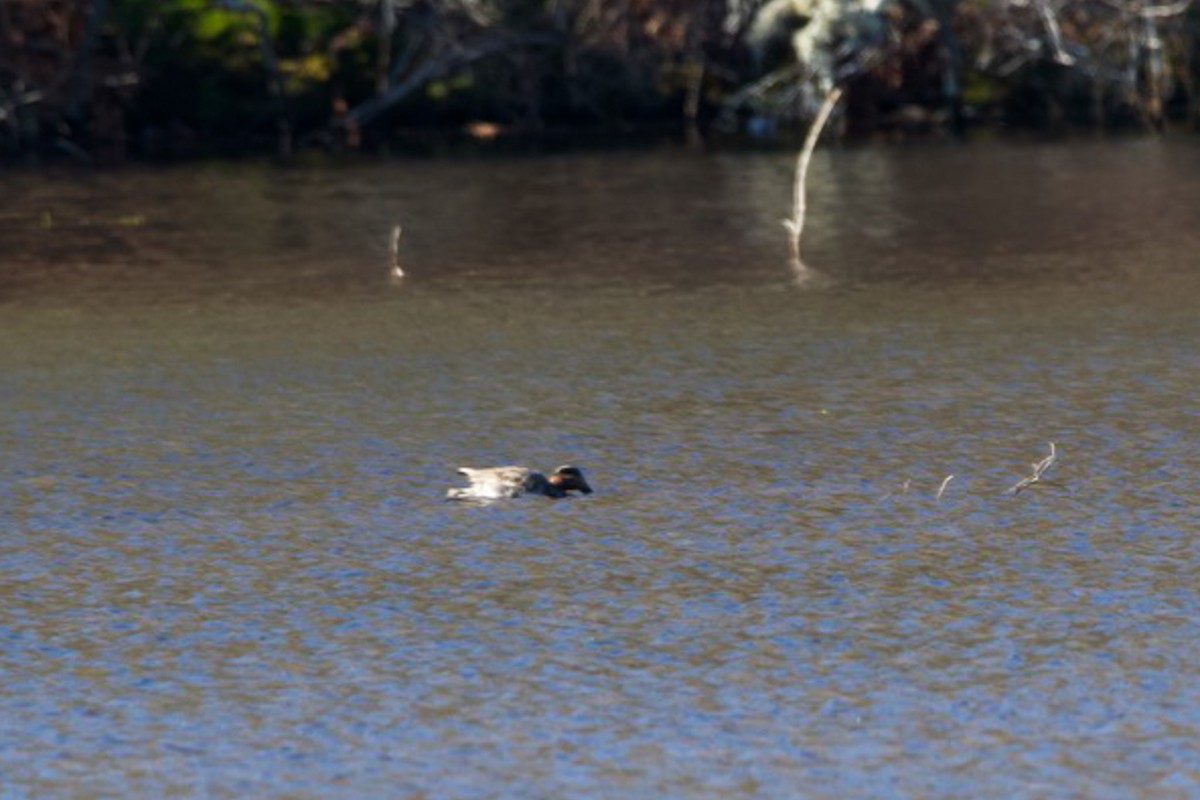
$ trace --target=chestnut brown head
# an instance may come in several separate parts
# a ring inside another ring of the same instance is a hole
[[[549,482],[565,491],[576,490],[584,494],[589,494],[593,492],[580,469],[573,466],[559,466],[549,478]]]

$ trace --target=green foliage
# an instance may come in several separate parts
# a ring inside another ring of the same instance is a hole
[[[196,39],[202,42],[213,42],[225,38],[234,38],[247,33],[258,34],[260,25],[257,15],[243,11],[216,7],[211,0],[174,0],[175,11],[192,17],[191,32]],[[270,0],[245,0],[265,13],[270,36],[275,37],[279,27],[280,12]]]
[[[999,101],[1003,96],[1003,88],[996,79],[976,72],[970,72],[966,76],[963,92],[963,101],[966,105],[980,107],[989,106]]]
[[[115,141],[139,143],[163,137],[259,148],[289,127],[300,140],[308,133],[337,132],[347,110],[377,105],[354,135],[383,137],[401,120],[407,126],[441,126],[483,120],[527,126],[584,124],[620,127],[682,119],[685,97],[699,98],[698,118],[715,118],[723,99],[736,99],[762,71],[749,52],[749,34],[731,38],[725,20],[771,5],[719,0],[435,0],[396,2],[396,26],[385,39],[378,0],[110,0],[100,36],[87,37],[93,5],[85,0],[23,1],[6,18],[9,45],[0,49],[0,99],[27,96],[39,98],[0,116],[0,152],[56,147],[64,133],[84,151],[105,125]],[[908,4],[904,23],[891,19],[900,43],[868,77],[853,85],[848,111],[869,122],[900,106],[917,105],[933,111],[943,102],[945,60],[918,7],[945,5],[954,16],[966,68],[960,76],[961,101],[990,119],[1087,118],[1095,109],[1166,108],[1168,113],[1200,116],[1200,7],[1160,22],[1166,73],[1150,88],[1145,63],[1127,64],[1127,19],[1114,4],[1072,0],[1058,4],[1064,36],[1090,52],[1106,83],[1101,94],[1081,80],[1083,68],[1065,69],[1026,44],[1046,35],[1044,22],[1030,5],[986,0],[932,0]],[[419,75],[404,96],[378,103],[379,81],[390,72],[395,85]],[[78,103],[62,87],[91,85],[92,95]],[[88,85],[78,81],[77,64],[93,71]],[[85,47],[94,47],[92,60],[79,58]],[[785,96],[795,88],[779,83]]]
[[[170,5],[169,0],[114,0],[110,10],[110,19],[123,30],[136,34],[146,29],[156,12],[160,11],[164,6]]]

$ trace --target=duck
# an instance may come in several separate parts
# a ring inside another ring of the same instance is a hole
[[[492,500],[513,498],[528,494],[557,498],[566,497],[570,491],[577,491],[583,494],[589,494],[593,492],[579,467],[565,465],[557,468],[549,475],[521,466],[511,466],[480,468],[461,467],[456,471],[467,478],[470,484],[467,488],[449,488],[446,496],[448,500]]]

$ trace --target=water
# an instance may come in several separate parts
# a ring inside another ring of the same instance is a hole
[[[0,398],[0,637],[0,766],[5,798],[46,797],[1193,797],[1200,794],[1197,443],[1200,151],[1193,143],[1145,142],[823,152],[814,163],[805,256],[822,278],[798,282],[784,261],[790,156],[649,153],[374,165],[289,171],[247,166],[8,178],[0,208]],[[457,466],[518,462],[548,468],[567,461],[584,466],[595,495],[467,508],[440,500]],[[1042,483],[1007,496],[1053,440],[1061,455]],[[404,281],[387,281],[387,232],[403,221]]]

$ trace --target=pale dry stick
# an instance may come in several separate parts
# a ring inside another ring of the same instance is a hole
[[[793,217],[782,221],[790,235],[789,246],[792,266],[799,271],[805,269],[801,257],[801,239],[806,208],[806,182],[809,163],[821,132],[843,92],[840,88],[835,87],[826,97],[808,132],[803,148],[799,154],[795,171]]]
[[[1182,14],[1191,6],[1193,0],[1182,0],[1171,5],[1148,7],[1136,11],[1141,17],[1160,18]]]
[[[1053,12],[1048,6],[1045,0],[1038,0],[1037,9],[1041,16],[1054,49],[1055,54],[1054,59],[1061,65],[1067,66],[1075,64],[1075,59],[1066,49],[1059,24]]]
[[[1033,473],[1015,484],[1008,490],[1009,494],[1016,495],[1029,486],[1040,481],[1042,476],[1057,460],[1057,449],[1054,442],[1049,442],[1050,454],[1036,463],[1032,464]]]
[[[949,474],[942,482],[936,494],[936,499],[940,501],[949,483],[954,479],[955,475]]]
[[[403,278],[405,274],[401,266],[399,255],[399,242],[402,231],[402,226],[398,224],[392,229],[389,248],[391,259],[391,266],[390,275],[394,278]]]

